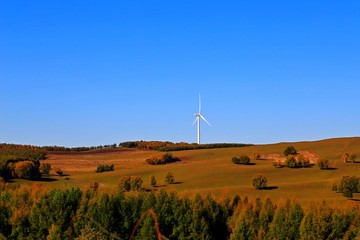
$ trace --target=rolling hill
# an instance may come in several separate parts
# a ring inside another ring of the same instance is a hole
[[[216,197],[222,197],[223,195],[236,193],[253,197],[263,197],[268,196],[274,199],[290,198],[305,203],[323,199],[333,203],[346,202],[345,198],[341,195],[331,191],[332,184],[339,181],[343,175],[358,176],[360,172],[360,163],[344,163],[341,159],[341,155],[345,152],[360,154],[360,137],[352,138],[336,138],[309,142],[281,143],[235,148],[205,149],[173,152],[173,155],[180,158],[181,162],[157,166],[145,164],[145,159],[154,156],[162,156],[163,152],[122,148],[75,153],[69,152],[49,152],[47,159],[43,161],[59,167],[64,171],[66,177],[50,176],[56,181],[41,182],[51,188],[78,186],[87,186],[90,181],[96,181],[100,183],[100,190],[115,189],[121,176],[141,176],[144,182],[143,187],[150,189],[150,177],[155,176],[159,185],[158,189],[163,189],[180,192],[178,194],[190,195],[208,193]],[[329,159],[331,170],[321,170],[317,167],[292,169],[286,168],[274,168],[272,164],[274,159],[281,159],[285,148],[291,144],[299,151],[314,161],[321,158]],[[253,152],[259,152],[262,156],[262,160],[251,160],[255,165],[236,165],[231,162],[232,157],[246,154],[251,156]],[[259,173],[265,175],[272,190],[255,190],[251,184],[252,177]],[[114,164],[116,169],[112,172],[95,173],[95,169],[100,164]],[[168,172],[172,172],[177,184],[165,185],[164,180],[165,176]],[[17,180],[17,182],[32,184],[32,181]]]

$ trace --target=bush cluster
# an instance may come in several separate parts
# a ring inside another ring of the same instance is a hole
[[[106,172],[110,171],[114,171],[114,167],[113,163],[112,165],[101,164],[100,166],[99,164],[96,170],[96,173]]]
[[[305,158],[302,154],[298,154],[297,156],[293,155],[288,155],[284,163],[284,166],[290,168],[299,168],[304,167],[302,168],[307,168],[311,166],[309,159]],[[275,167],[281,167],[281,162],[279,161],[275,163],[274,161],[273,165]]]
[[[247,155],[243,155],[239,157],[234,157],[232,158],[232,162],[236,164],[240,164],[249,165],[250,163],[250,159]]]
[[[159,158],[155,156],[148,159],[146,159],[146,162],[151,165],[161,165],[165,164],[172,163],[180,161],[180,159],[176,157],[175,157],[170,153],[166,153],[160,158]]]
[[[142,178],[139,176],[124,176],[119,179],[119,183],[118,188],[120,192],[127,192],[132,190],[133,191],[138,191],[142,190],[142,186],[143,182]]]

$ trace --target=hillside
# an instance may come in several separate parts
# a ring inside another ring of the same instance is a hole
[[[111,189],[116,187],[121,176],[140,176],[144,181],[143,187],[150,188],[150,177],[155,176],[159,185],[163,185],[157,189],[175,190],[181,194],[209,193],[219,197],[225,194],[238,193],[255,197],[262,196],[270,196],[275,199],[289,198],[308,203],[314,200],[320,200],[324,199],[331,202],[346,202],[345,198],[340,194],[333,193],[331,189],[332,183],[339,181],[343,175],[359,175],[360,164],[354,163],[345,163],[341,161],[341,156],[345,151],[360,154],[360,137],[340,138],[309,142],[282,143],[236,148],[206,149],[173,152],[174,156],[178,157],[183,161],[167,165],[155,166],[146,164],[144,159],[154,156],[161,156],[164,152],[121,148],[109,151],[94,151],[77,153],[49,152],[46,162],[59,167],[65,172],[67,178],[63,177],[52,176],[56,181],[42,182],[50,187],[87,186],[90,181],[98,181],[101,189]],[[291,144],[300,152],[307,154],[315,160],[319,158],[329,159],[332,170],[320,170],[316,167],[295,169],[283,168],[278,169],[271,166],[275,157],[282,157],[284,149]],[[258,152],[263,156],[262,160],[251,160],[256,165],[236,165],[231,162],[232,157],[245,154],[251,156],[253,152]],[[272,190],[255,190],[251,185],[251,178],[258,173],[264,174],[268,179],[268,184],[275,188]],[[95,169],[100,164],[114,164],[115,172],[95,173]],[[172,172],[178,184],[164,185],[164,179],[167,172]],[[30,183],[21,179],[17,181],[22,182]]]

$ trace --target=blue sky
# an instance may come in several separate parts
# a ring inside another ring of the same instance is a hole
[[[360,135],[359,91],[360,87],[360,2],[356,1],[100,1],[13,1],[3,0],[0,4],[0,142],[43,145],[85,146],[115,143],[130,140],[159,140],[196,142],[196,126],[191,125],[198,107],[198,95],[201,91],[203,103],[203,113],[213,127],[202,126],[202,143],[231,142],[264,143],[321,139],[325,138]]]

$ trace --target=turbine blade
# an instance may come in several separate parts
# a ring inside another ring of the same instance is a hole
[[[192,124],[193,125],[197,122],[199,118],[197,116]]]
[[[200,116],[210,127],[211,125],[201,114]]]

